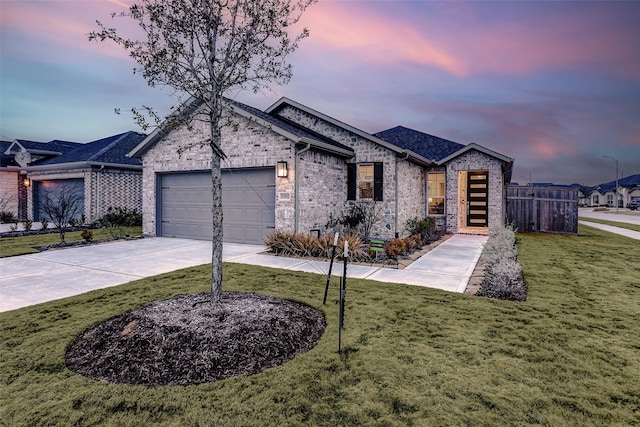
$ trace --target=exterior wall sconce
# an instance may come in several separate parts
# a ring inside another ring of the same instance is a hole
[[[23,184],[25,187],[29,187],[31,184],[31,180],[28,178],[24,178],[23,180]]]
[[[282,178],[284,178],[288,176],[287,162],[285,161],[279,161],[281,162],[277,162],[277,168],[276,166],[277,172],[277,177]]]

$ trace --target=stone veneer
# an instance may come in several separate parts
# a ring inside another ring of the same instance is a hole
[[[489,231],[503,225],[504,211],[504,188],[503,181],[502,164],[500,160],[475,150],[471,150],[448,162],[446,166],[446,232],[455,233],[465,226],[466,216],[466,208],[463,204],[461,194],[466,192],[466,182],[459,183],[460,172],[489,171],[488,181],[488,227]]]
[[[349,160],[358,163],[383,162],[383,199],[379,208],[381,212],[381,218],[371,231],[372,236],[384,238],[392,238],[397,234],[404,234],[404,222],[412,216],[422,217],[424,213],[423,197],[424,187],[424,171],[422,167],[397,158],[396,153],[348,130],[292,106],[288,105],[277,112],[278,115],[326,137],[350,147],[356,152],[355,159]],[[346,200],[346,188],[345,186],[341,206],[337,205],[333,213],[338,214],[342,209]],[[397,193],[401,196],[396,200],[396,177],[399,177],[397,188]],[[343,181],[346,187],[346,168],[343,175]]]

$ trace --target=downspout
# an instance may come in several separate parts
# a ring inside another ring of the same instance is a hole
[[[306,147],[297,152],[294,157],[294,199],[294,232],[297,233],[299,232],[299,159],[299,155],[307,151],[311,148],[311,143],[307,143]]]
[[[398,182],[398,162],[406,160],[409,158],[409,153],[404,152],[404,157],[400,158],[396,157],[395,166],[395,237],[398,238],[399,236],[399,222],[398,218],[399,210],[399,205]]]

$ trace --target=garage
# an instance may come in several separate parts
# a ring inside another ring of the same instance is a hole
[[[79,221],[84,213],[84,179],[80,178],[78,179],[70,179],[52,180],[34,181],[33,193],[34,211],[34,220],[39,221],[43,219],[52,220],[44,211],[45,200],[49,197],[54,201],[54,205],[57,205],[58,209],[62,209],[63,205],[68,210],[74,210],[78,213],[74,219]]]
[[[253,168],[251,169],[230,169],[222,171],[223,234],[225,242],[252,244],[262,244],[265,235],[275,229],[275,168]],[[211,206],[212,202],[210,171],[200,171],[197,172],[160,174],[158,181],[160,189],[158,203],[158,236],[174,237],[207,240],[212,238]]]

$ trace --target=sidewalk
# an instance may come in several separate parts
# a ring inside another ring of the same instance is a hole
[[[617,234],[634,239],[640,240],[640,232],[619,227],[593,222],[586,220],[578,220],[579,224],[588,226],[606,231]]]
[[[147,238],[137,240],[94,245],[0,259],[0,312],[16,309],[44,302],[80,294],[91,290],[115,286],[139,279],[211,262],[211,243],[206,241],[166,238]],[[454,292],[464,292],[470,277],[480,256],[486,236],[454,235],[403,270],[349,264],[347,273],[348,277],[429,287]],[[267,249],[260,245],[245,245],[224,243],[223,261],[314,273],[326,275],[330,263],[260,254]],[[343,269],[334,267],[333,275],[340,276]]]

